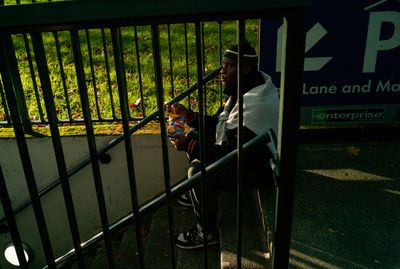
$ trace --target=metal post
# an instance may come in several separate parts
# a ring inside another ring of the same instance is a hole
[[[152,25],[152,33],[153,47],[154,63],[155,77],[157,93],[157,102],[159,114],[159,118],[161,134],[163,161],[164,180],[166,196],[166,203],[168,212],[168,216],[170,240],[171,264],[172,268],[176,268],[175,251],[174,232],[174,226],[172,209],[171,192],[170,178],[169,161],[167,143],[167,137],[165,121],[164,110],[164,91],[162,77],[162,68],[160,50],[159,30],[158,25]]]
[[[242,46],[244,42],[245,25],[243,20],[239,20],[237,23],[237,30],[238,50],[237,73],[237,85],[238,107],[238,116],[237,139],[237,147],[238,151],[237,158],[237,199],[237,268],[241,269],[242,247],[242,193],[241,188],[242,186],[241,181],[243,174],[243,140],[242,136],[243,124],[243,94],[241,90],[243,87],[243,57]]]
[[[171,35],[170,24],[167,25],[168,41],[168,46],[169,60],[169,64],[171,84],[171,89],[170,93],[172,98],[176,97],[175,96],[174,82],[173,73],[173,67],[172,52],[171,39]]]
[[[205,231],[204,242],[204,268],[208,268],[208,240],[207,236],[209,231],[207,213],[208,209],[207,196],[207,184],[205,172],[206,155],[205,146],[205,132],[204,126],[205,102],[204,83],[202,73],[203,75],[204,59],[204,42],[202,24],[197,22],[195,25],[196,47],[197,62],[197,72],[199,109],[199,116],[198,127],[199,133],[200,159],[201,163],[200,164],[202,191],[201,190],[202,199],[202,203],[203,231]]]
[[[96,146],[94,133],[89,105],[88,94],[86,85],[85,76],[78,32],[75,30],[71,30],[71,39],[75,63],[77,78],[81,101],[82,110],[84,117],[88,143],[90,158],[97,197],[103,233],[105,242],[107,258],[109,267],[111,269],[115,267],[112,253],[112,249],[109,229],[109,225],[105,200],[102,182],[97,151]]]
[[[19,75],[19,71],[13,43],[11,35],[3,34],[3,38],[8,56],[8,66],[10,73],[15,92],[15,96],[17,100],[17,105],[25,133],[32,133],[32,127],[30,121],[26,103],[22,84],[21,79]]]
[[[35,97],[39,114],[40,119],[41,123],[45,121],[43,112],[40,100],[40,97],[36,81],[36,78],[34,69],[32,61],[31,53],[30,51],[29,42],[26,34],[24,32],[23,37],[25,45],[26,51],[29,67],[32,83],[33,88],[35,95]]]
[[[69,121],[73,121],[71,112],[71,108],[69,100],[69,96],[66,83],[66,78],[62,60],[61,53],[60,43],[58,37],[58,33],[55,31],[53,34],[55,42],[56,47],[57,57],[60,69],[60,76],[61,76],[64,93],[65,100],[66,104],[68,117]]]
[[[93,90],[97,115],[98,120],[99,119],[103,118],[101,116],[99,102],[98,98],[98,94],[96,84],[96,80],[94,68],[93,63],[92,51],[90,39],[89,31],[87,28],[85,31],[87,43],[88,54],[92,80]]]
[[[280,159],[280,179],[277,192],[275,246],[273,256],[273,268],[288,268],[293,208],[294,186],[295,182],[298,134],[300,119],[300,103],[301,87],[304,59],[305,37],[305,22],[306,16],[305,11],[301,10],[286,17],[284,23],[285,32],[284,37],[285,39],[283,51],[281,84],[280,99],[280,115],[278,141],[278,152]]]
[[[139,256],[139,268],[145,268],[144,259],[144,255],[143,240],[140,231],[139,208],[138,201],[137,186],[135,176],[135,171],[134,164],[132,147],[131,136],[129,132],[129,119],[128,110],[129,110],[127,97],[127,88],[123,74],[124,72],[123,64],[122,60],[123,56],[120,43],[121,39],[119,30],[112,28],[111,31],[113,48],[114,52],[115,65],[117,77],[121,112],[123,127],[123,132],[126,152],[127,166],[129,177],[133,215],[135,226],[136,237]]]
[[[101,32],[102,38],[102,42],[104,54],[105,66],[107,77],[108,92],[110,99],[111,108],[112,112],[112,116],[113,120],[116,120],[116,116],[115,112],[114,101],[112,90],[111,81],[110,70],[108,58],[108,54],[106,42],[104,27],[103,29],[102,27]]]
[[[53,145],[63,193],[69,223],[74,246],[79,268],[85,268],[82,250],[80,244],[81,242],[78,225],[76,217],[75,208],[73,202],[72,194],[67,173],[67,169],[64,156],[64,152],[57,124],[59,123],[56,114],[56,110],[52,91],[51,84],[42,35],[39,33],[35,33],[31,34],[32,42],[39,74],[41,84],[43,91],[43,96],[46,108],[48,120],[50,125]]]
[[[6,98],[4,94],[2,83],[0,80],[0,91],[1,103],[4,110],[5,118],[6,118],[7,124],[11,124],[9,110],[6,102]]]
[[[142,77],[140,60],[139,49],[138,39],[137,28],[138,27],[134,26],[134,31],[135,47],[136,53],[137,65],[138,71],[137,69],[138,74],[139,90],[140,90],[141,102],[142,114],[143,118],[146,117],[145,105],[143,92],[143,88]]]
[[[11,77],[7,68],[9,65],[9,59],[6,50],[6,44],[9,40],[4,36],[0,36],[0,57],[3,61],[0,67],[0,71],[3,81],[8,104],[10,110],[11,116],[20,156],[28,189],[30,196],[36,221],[39,231],[46,259],[47,262],[50,268],[56,268],[54,260],[54,256],[50,240],[42,206],[41,205],[33,169],[27,144],[24,136],[24,132],[16,100],[13,89],[13,85]]]

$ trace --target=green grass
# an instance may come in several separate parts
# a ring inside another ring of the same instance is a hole
[[[85,69],[85,73],[92,117],[111,118],[113,105],[117,117],[120,117],[117,81],[114,63],[110,29],[104,29],[105,47],[103,47],[102,30],[98,29],[79,30],[79,35]],[[140,90],[143,92],[146,116],[156,109],[156,92],[151,33],[151,26],[137,26],[137,47],[136,47],[134,27],[121,27],[122,43],[129,102],[131,104],[141,97]],[[71,37],[68,31],[53,33],[42,33],[58,119],[68,119],[67,100],[71,109],[71,118],[76,119],[82,118],[82,113],[71,42]],[[160,25],[160,39],[165,100],[167,101],[197,81],[196,58],[196,48],[194,24],[187,24],[187,39],[189,70],[189,78],[187,78],[184,25],[180,24]],[[43,111],[45,121],[46,116],[41,87],[34,56],[30,35],[17,34],[12,36],[29,116],[31,120],[41,120],[39,111]],[[204,24],[204,29],[205,73],[216,69],[219,65],[218,23],[209,22]],[[219,84],[215,81],[206,86],[208,113],[214,113],[219,104]],[[236,22],[223,22],[222,27],[222,49],[236,42]],[[246,22],[246,37],[252,45],[257,46],[258,21],[253,20]],[[131,116],[142,116],[144,112],[140,108],[130,110]],[[168,40],[168,29],[171,37],[171,48],[172,72],[170,66]],[[0,120],[5,120],[5,109],[0,102]],[[60,59],[58,58],[56,46],[57,37],[60,50]],[[106,54],[108,56],[109,74],[106,70]],[[196,98],[192,98],[191,105],[196,106]],[[139,66],[141,78],[142,84],[139,83]],[[36,95],[39,95],[40,105],[38,105]],[[137,61],[136,53],[138,53],[140,62]],[[32,58],[32,71],[29,63]],[[64,77],[60,76],[63,69]],[[91,53],[89,52],[89,40]]]
[[[6,5],[21,4],[30,4],[34,2],[39,3],[51,2],[48,0],[4,0],[4,4]],[[63,1],[65,0],[51,0],[52,2]]]

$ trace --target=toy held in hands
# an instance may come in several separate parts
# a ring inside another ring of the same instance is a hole
[[[182,115],[177,114],[173,113],[170,112],[168,115],[168,120],[169,126],[168,124],[167,130],[168,136],[170,139],[175,138],[179,135],[181,135],[185,133],[185,117]]]

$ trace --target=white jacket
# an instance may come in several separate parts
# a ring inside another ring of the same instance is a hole
[[[257,135],[259,135],[272,128],[275,132],[276,135],[278,131],[279,115],[279,91],[272,82],[271,77],[260,71],[264,77],[265,83],[255,87],[243,95],[243,125],[252,131]],[[238,101],[230,112],[224,111],[221,113],[217,127],[217,131],[216,144],[222,145],[226,138],[226,129],[235,129],[238,125],[238,103]],[[229,107],[229,102],[233,100],[230,97],[224,107]],[[271,144],[267,145],[272,149],[271,148]]]

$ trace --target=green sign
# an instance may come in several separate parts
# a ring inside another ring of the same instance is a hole
[[[385,109],[383,108],[340,108],[336,109],[328,108],[321,108],[317,109],[312,109],[312,123],[350,123],[373,122],[383,122]]]

